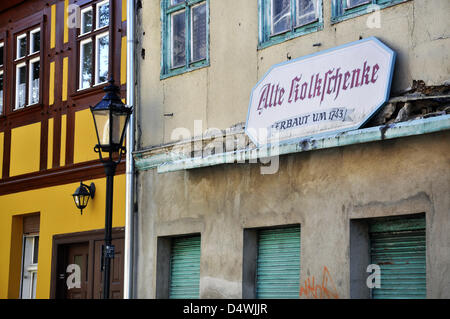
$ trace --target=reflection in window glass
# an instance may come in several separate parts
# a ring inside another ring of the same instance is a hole
[[[88,40],[80,43],[80,63],[81,67],[80,74],[80,89],[90,87],[91,83],[92,75],[92,53],[93,48],[92,46],[92,42],[90,39]]]
[[[291,6],[290,4],[291,0],[272,0],[272,34],[277,34],[286,31],[290,29],[291,21]]]
[[[93,27],[93,12],[91,7],[87,9],[81,11],[81,27],[80,34],[84,34],[92,31]]]
[[[206,31],[206,3],[192,8],[192,33],[191,31],[192,37],[192,54],[191,61],[198,61],[206,58],[206,44],[207,40]]]
[[[39,263],[38,262],[38,256],[39,240],[39,236],[35,236],[34,238],[33,255],[33,259],[32,263],[35,264]]]
[[[25,107],[26,101],[26,66],[25,64],[21,64],[17,66],[16,73],[16,109]]]
[[[109,3],[108,1],[106,2],[102,2],[98,4],[97,5],[97,27],[98,29],[109,25]]]
[[[104,35],[97,36],[97,53],[96,68],[97,66],[96,75],[96,84],[108,81],[107,80],[108,74],[108,67],[109,45],[109,38],[108,34]]]
[[[17,59],[22,58],[26,56],[27,40],[26,34],[23,34],[17,38]]]
[[[180,4],[178,3],[182,3],[186,0],[171,0],[171,5]]]
[[[185,65],[186,53],[185,54],[186,42],[186,37],[185,33],[186,29],[185,20],[185,11],[183,10],[172,15],[172,68],[173,68]]]
[[[38,30],[31,31],[30,34],[31,39],[30,46],[30,54],[35,53],[40,51],[40,29],[36,29]]]
[[[363,4],[371,2],[371,0],[347,0],[347,6],[348,8],[357,6]]]
[[[316,10],[317,1],[315,0],[297,0],[297,18],[296,25],[299,26],[307,24],[312,22],[316,20],[316,16],[317,8]]]
[[[4,56],[4,43],[0,43],[0,66],[3,66],[4,62],[3,58]]]
[[[39,59],[30,62],[30,89],[29,104],[34,104],[39,102],[39,89],[40,67],[40,63]]]

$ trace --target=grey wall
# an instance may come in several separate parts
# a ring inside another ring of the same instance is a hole
[[[137,110],[140,147],[144,148],[170,142],[174,129],[182,127],[194,132],[194,120],[202,121],[202,132],[209,128],[225,129],[237,123],[245,122],[250,94],[253,87],[272,65],[287,61],[288,57],[296,58],[371,36],[375,36],[398,53],[392,88],[393,92],[402,91],[412,86],[413,80],[423,80],[426,85],[441,85],[450,79],[450,20],[448,16],[450,9],[450,0],[413,0],[380,10],[380,28],[367,28],[368,14],[331,25],[331,1],[323,0],[324,29],[261,50],[257,50],[258,40],[258,0],[210,0],[210,66],[160,81],[161,57],[161,24],[160,1],[143,1],[138,16],[137,48],[138,53],[145,49],[145,59],[138,54],[137,68],[138,72],[137,80],[139,84],[137,101],[139,105]],[[173,116],[164,116],[164,113],[173,113]],[[312,46],[319,42],[321,46]]]
[[[197,233],[201,234],[200,298],[239,298],[251,295],[251,269],[242,262],[252,260],[251,232],[245,231],[252,228],[292,224],[301,224],[301,287],[309,278],[321,283],[325,267],[328,272],[328,289],[338,294],[340,298],[349,298],[352,284],[363,281],[362,274],[351,273],[355,244],[350,242],[350,233],[356,231],[350,220],[365,218],[425,213],[427,222],[427,297],[432,298],[450,298],[450,131],[431,134],[282,156],[278,173],[271,175],[260,175],[260,164],[235,164],[160,174],[153,170],[140,172],[138,180],[139,232],[137,298],[155,298],[157,282],[157,241],[158,237]],[[244,239],[250,242],[244,250]]]

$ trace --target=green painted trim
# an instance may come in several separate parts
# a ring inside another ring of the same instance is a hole
[[[196,70],[201,68],[208,67],[210,63],[209,46],[210,48],[210,11],[209,0],[190,0],[170,7],[170,0],[161,0],[161,22],[162,26],[161,33],[161,66],[160,78],[161,80]],[[190,62],[191,52],[191,7],[199,4],[203,2],[206,4],[206,13],[207,17],[206,22],[206,33],[207,37],[206,42],[206,58],[200,61]],[[171,31],[170,14],[181,10],[185,10],[186,37],[185,38],[185,56],[186,60],[185,65],[174,69],[171,68],[171,48],[170,50]]]
[[[408,2],[413,0],[372,0],[372,3],[365,4],[348,10],[345,9],[346,0],[332,0],[332,12],[331,23],[334,24],[363,15],[373,13],[371,12],[367,12],[368,7],[372,5],[378,5],[382,9],[394,6],[403,3]]]
[[[259,50],[299,37],[314,32],[322,30],[324,25],[323,16],[323,7],[322,0],[318,0],[319,10],[319,16],[317,21],[293,29],[277,35],[271,36],[271,15],[270,8],[271,10],[270,0],[259,0],[258,3],[259,29],[258,50]],[[296,17],[296,5],[291,5],[291,16]],[[292,4],[297,1],[292,0]],[[290,23],[294,23],[293,18]]]
[[[237,162],[252,161],[256,161],[261,158],[297,153],[315,150],[346,146],[351,145],[393,139],[397,138],[427,134],[441,131],[450,130],[450,115],[445,115],[436,117],[403,122],[384,126],[373,127],[345,132],[337,134],[331,134],[318,137],[301,138],[291,142],[279,145],[278,147],[266,147],[238,150],[231,152],[202,157],[194,158],[166,153],[147,157],[140,152],[139,155],[135,155],[136,167],[140,171],[156,168],[159,173],[183,170],[225,164],[233,164]]]

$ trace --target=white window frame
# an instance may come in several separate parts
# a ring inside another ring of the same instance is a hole
[[[108,37],[108,64],[109,64],[109,60],[110,58],[109,54],[110,50],[110,43],[109,32],[104,32],[106,33],[102,33],[95,36],[95,71],[94,69],[95,77],[95,81],[94,85],[100,85],[107,82],[108,80],[107,78],[104,82],[99,82],[99,60],[100,56],[99,53],[99,39],[101,38]],[[109,65],[108,66],[107,64],[107,69],[109,69]]]
[[[4,66],[4,62],[3,60],[4,60],[6,51],[5,49],[4,42],[0,42],[0,48],[3,48],[3,59],[2,61],[0,61],[0,67],[3,67]]]
[[[93,31],[94,30],[94,26],[92,26],[92,30],[90,31],[85,32],[84,27],[83,29],[85,17],[84,14],[87,12],[91,11],[92,14],[93,12],[92,7],[90,6],[81,10],[80,14],[81,18],[80,32],[79,36],[82,36]],[[92,22],[94,22],[93,20]]]
[[[109,20],[108,25],[101,27],[99,27],[99,11],[100,7],[101,7],[108,3],[109,5],[109,0],[105,0],[96,4],[96,17],[95,26],[95,30],[98,30],[106,27],[110,25],[111,21],[111,16],[109,13]]]
[[[36,291],[35,288],[33,279],[37,276],[38,267],[38,263],[33,263],[34,257],[35,251],[34,253],[34,248],[36,239],[40,235],[23,235],[22,262],[22,266],[20,292],[20,299],[34,299]],[[29,246],[31,247],[30,252],[30,257],[31,263],[26,268],[25,261],[25,254],[27,253],[26,248],[26,242],[27,238],[33,238],[32,244]],[[23,294],[23,287],[24,281],[23,283],[24,276],[27,271],[31,277],[30,287],[25,296]],[[36,277],[36,282],[38,281]],[[39,246],[38,249],[39,251]]]
[[[34,40],[33,35],[36,33],[40,32],[40,27],[37,28],[30,31],[30,40],[29,55],[35,54],[40,52],[40,48],[38,51],[33,51],[34,44]]]
[[[40,91],[38,94],[38,101],[33,103],[31,103],[32,91],[32,84],[31,86],[32,80],[32,74],[33,76],[32,68],[33,70],[32,66],[34,63],[39,62],[40,64],[40,57],[38,57],[31,59],[29,62],[29,66],[28,89],[28,106],[38,104],[39,102]],[[39,74],[39,83],[41,80],[41,78]],[[40,83],[38,89],[39,91],[40,89]],[[41,69],[41,64],[40,67]]]
[[[92,43],[92,38],[87,38],[87,39],[80,41],[80,49],[79,47],[80,53],[80,57],[79,66],[80,64],[79,73],[79,89],[77,90],[82,90],[87,89],[91,87],[91,84],[88,85],[90,86],[84,87],[82,86],[83,80],[82,82],[83,67],[82,69],[84,54],[84,50],[82,50],[83,45],[87,43]],[[91,76],[92,78],[92,73]]]
[[[22,40],[24,37],[27,41],[27,33],[24,33],[18,36],[17,35],[16,42],[16,61],[25,58],[28,54],[28,52],[25,52],[25,55],[19,57],[19,52],[20,44],[19,46],[20,40]]]
[[[19,106],[18,92],[19,90],[19,69],[23,67],[27,68],[27,63],[25,62],[23,62],[16,65],[16,71],[15,69],[16,74],[16,78],[15,95],[15,108],[13,109],[17,110],[25,108],[27,106],[26,102],[23,106]],[[27,81],[27,79],[24,80]],[[24,93],[27,94],[27,92]]]

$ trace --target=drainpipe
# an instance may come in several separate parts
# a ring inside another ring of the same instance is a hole
[[[133,257],[134,245],[133,241],[134,235],[134,187],[135,183],[134,172],[134,165],[132,153],[134,150],[134,144],[135,112],[135,108],[130,117],[129,124],[127,129],[126,180],[126,207],[125,236],[124,259],[124,299],[128,299],[133,298]],[[126,101],[128,106],[135,107],[135,92],[134,53],[135,47],[134,43],[135,25],[135,0],[127,0],[127,62]]]

